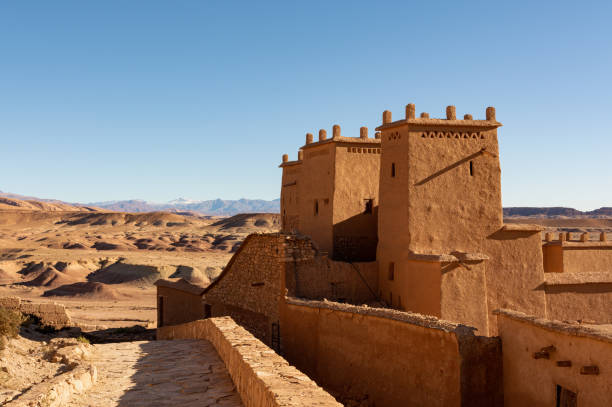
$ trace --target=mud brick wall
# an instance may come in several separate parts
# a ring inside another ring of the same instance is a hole
[[[540,318],[509,310],[496,311],[499,331],[503,344],[504,405],[508,407],[569,405],[586,406],[612,406],[612,336],[608,330],[563,323]],[[560,399],[573,399],[577,404],[562,404]]]
[[[246,407],[304,407],[308,406],[331,407],[341,407],[338,402],[304,374],[292,366],[244,329],[236,324],[230,317],[194,321],[186,324],[158,328],[157,335],[158,340],[177,339],[200,339],[210,341],[223,361]]]
[[[40,318],[42,325],[51,326],[57,329],[72,326],[72,323],[64,305],[53,303],[33,303],[22,300],[18,297],[4,297],[0,299],[0,307],[11,309],[27,315],[32,315]]]
[[[371,405],[391,407],[422,406],[503,406],[501,366],[501,344],[499,338],[479,337],[473,334],[473,328],[427,316],[388,309],[361,307],[322,301],[309,301],[287,298],[282,317],[281,331],[284,354],[287,360],[343,400],[367,400]]]
[[[158,286],[157,288],[158,326],[165,325],[172,325],[179,324],[195,320],[204,318],[204,308],[201,296],[168,287]],[[160,310],[160,301],[164,302]]]
[[[546,273],[542,288],[546,295],[546,317],[549,319],[565,321],[580,321],[587,323],[612,324],[611,306],[612,302],[612,271],[610,272]]]
[[[378,262],[356,263],[350,263],[331,260],[326,256],[316,256],[312,259],[286,263],[286,279],[289,296],[301,298],[321,300],[326,299],[333,301],[360,304],[366,303],[377,299],[378,287]]]

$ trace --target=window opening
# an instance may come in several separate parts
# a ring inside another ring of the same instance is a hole
[[[365,199],[365,205],[364,214],[372,214],[373,212],[373,199]]]
[[[389,263],[388,278],[391,281],[395,280],[394,279],[394,262],[391,262]]]
[[[204,304],[204,318],[210,318],[212,314],[211,304]]]
[[[318,215],[319,211],[319,207],[318,200],[315,200],[314,203],[314,214],[315,216]]]
[[[577,407],[577,394],[557,384],[556,389],[556,407]]]
[[[395,163],[392,163],[391,168],[391,177],[395,177],[396,173]]]
[[[473,176],[474,174],[473,166],[473,162],[472,159],[469,163],[469,168],[470,176]]]

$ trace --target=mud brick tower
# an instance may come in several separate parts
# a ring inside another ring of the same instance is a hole
[[[297,161],[289,161],[287,155],[283,156],[283,163],[279,166],[283,169],[281,195],[282,231],[300,233],[310,236],[322,251],[328,252],[331,258],[350,261],[364,261],[375,260],[377,240],[377,212],[380,157],[380,140],[376,138],[369,138],[367,128],[361,128],[359,137],[341,137],[340,126],[334,125],[332,138],[327,138],[326,130],[320,130],[318,141],[314,143],[312,134],[306,134],[306,143],[299,151]]]

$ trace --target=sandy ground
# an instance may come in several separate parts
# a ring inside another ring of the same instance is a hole
[[[192,282],[205,286],[216,277],[247,235],[256,232],[273,232],[279,229],[278,215],[268,214],[237,215],[230,218],[207,217],[160,212],[135,214],[110,212],[7,209],[0,211],[0,296],[16,296],[38,302],[50,301],[64,304],[73,320],[85,329],[99,329],[138,325],[153,327],[156,323],[155,281],[160,278],[184,278]]]

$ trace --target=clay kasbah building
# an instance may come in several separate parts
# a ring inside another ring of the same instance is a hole
[[[228,317],[254,337],[263,351],[278,357],[278,369],[293,369],[284,390],[308,382],[310,387],[295,392],[284,405],[411,406],[612,406],[612,245],[605,234],[544,233],[540,225],[503,223],[498,132],[503,136],[494,107],[486,108],[484,120],[467,115],[457,119],[454,106],[447,106],[445,119],[432,118],[426,113],[416,114],[415,104],[407,104],[404,117],[394,121],[389,110],[382,113],[382,122],[370,136],[364,126],[356,137],[344,136],[336,124],[330,134],[320,129],[317,140],[308,133],[293,162],[285,154],[282,159],[281,233],[249,235],[216,281],[201,289],[182,282],[158,281],[158,338],[216,338],[210,324]],[[266,362],[252,355],[250,366],[233,375],[238,389],[255,387],[253,376],[264,377]],[[238,342],[219,352],[233,372],[231,355],[241,349]],[[281,405],[268,402],[263,389],[248,406]]]

